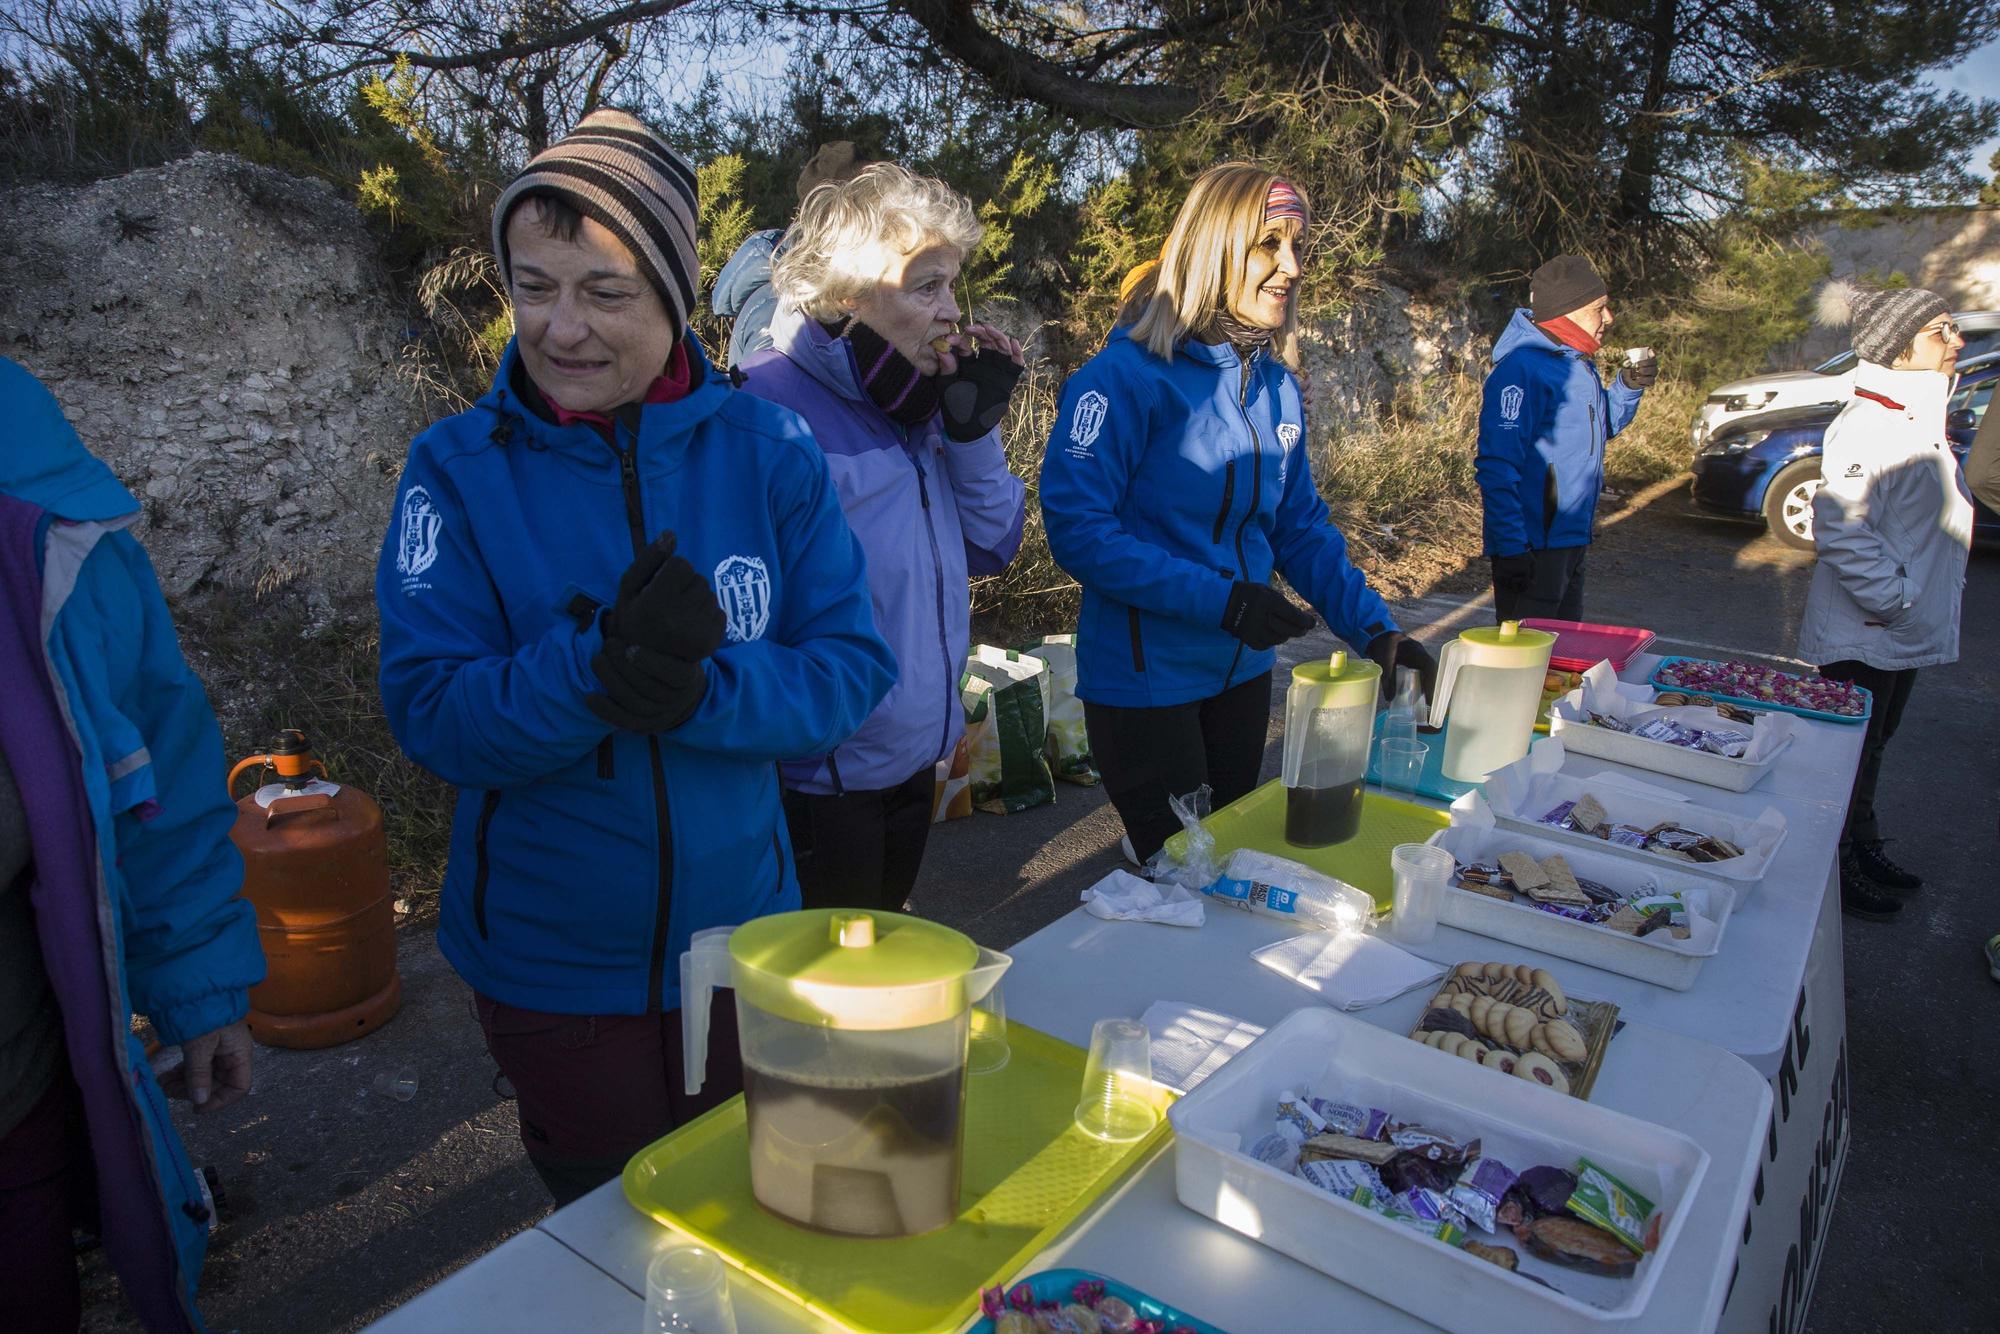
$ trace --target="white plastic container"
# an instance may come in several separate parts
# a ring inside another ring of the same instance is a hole
[[[1691,910],[1690,939],[1678,940],[1662,929],[1644,938],[1545,912],[1518,901],[1508,902],[1451,885],[1445,891],[1439,919],[1445,924],[1677,990],[1692,988],[1705,961],[1719,952],[1729,919],[1739,900],[1737,890],[1725,882],[1654,868],[1641,868],[1630,861],[1508,830],[1458,825],[1440,831],[1428,841],[1452,854],[1460,862],[1492,862],[1499,852],[1523,850],[1539,860],[1558,852],[1577,874],[1623,889],[1651,879],[1662,893],[1678,893]]]
[[[1549,712],[1551,736],[1561,739],[1569,751],[1740,793],[1749,790],[1768,775],[1778,758],[1791,746],[1800,723],[1785,713],[1762,713],[1751,730],[1754,740],[1745,758],[1735,758],[1595,726],[1588,720],[1592,712],[1623,718],[1636,714],[1661,714],[1681,723],[1709,730],[1742,728],[1708,707],[1684,706],[1662,709],[1651,702],[1651,687],[1623,685],[1610,676],[1607,663],[1591,670],[1605,673],[1601,681],[1586,674],[1584,683],[1555,701]]]
[[[1398,1034],[1314,1005],[1290,1014],[1169,1110],[1176,1137],[1176,1189],[1183,1205],[1421,1319],[1453,1330],[1532,1330],[1542,1334],[1599,1330],[1644,1314],[1710,1163],[1705,1150],[1680,1134],[1432,1049]],[[1627,1279],[1594,1276],[1537,1260],[1508,1233],[1470,1232],[1472,1240],[1509,1245],[1518,1251],[1522,1273],[1512,1273],[1251,1158],[1242,1150],[1272,1128],[1276,1101],[1288,1089],[1373,1107],[1464,1139],[1480,1137],[1483,1153],[1519,1171],[1543,1163],[1571,1168],[1585,1156],[1648,1198],[1664,1216],[1659,1245]]]
[[[1452,805],[1452,823],[1479,825],[1488,822],[1565,844],[1636,861],[1657,869],[1726,880],[1748,887],[1762,880],[1789,831],[1784,814],[1771,806],[1753,820],[1697,804],[1637,778],[1608,773],[1582,779],[1560,772],[1566,753],[1563,741],[1553,737],[1536,742],[1527,757],[1491,775],[1484,786],[1460,797]],[[1540,818],[1563,803],[1586,795],[1596,798],[1610,822],[1648,828],[1665,821],[1726,840],[1745,850],[1742,856],[1709,863],[1691,862],[1542,823]]]

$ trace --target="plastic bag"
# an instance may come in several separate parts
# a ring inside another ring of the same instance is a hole
[[[1181,797],[1169,797],[1169,805],[1185,832],[1183,852],[1177,857],[1164,845],[1147,863],[1143,873],[1154,882],[1181,885],[1198,892],[1205,890],[1221,873],[1216,859],[1214,835],[1202,824],[1210,812],[1212,789],[1205,784]]]

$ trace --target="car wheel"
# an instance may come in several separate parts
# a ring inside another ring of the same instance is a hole
[[[1769,532],[1782,544],[1793,550],[1814,550],[1812,502],[1822,485],[1820,460],[1816,457],[1799,461],[1783,469],[1769,484],[1763,504],[1763,513]]]

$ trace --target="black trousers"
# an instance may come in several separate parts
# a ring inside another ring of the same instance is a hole
[[[1884,750],[1897,729],[1917,677],[1918,669],[1880,669],[1857,660],[1845,660],[1824,665],[1819,670],[1824,677],[1850,682],[1868,689],[1874,698],[1840,844],[1843,854],[1853,843],[1871,844],[1881,840],[1875,809],[1875,796]]]
[[[1184,796],[1205,783],[1211,786],[1215,810],[1249,793],[1257,784],[1270,716],[1271,675],[1268,671],[1214,696],[1188,704],[1155,708],[1133,708],[1084,703],[1085,717],[1093,754],[1107,794],[1119,814],[1137,857],[1144,863],[1181,827],[1168,805],[1169,796]]]
[[[1533,562],[1529,580],[1523,585],[1504,585],[1497,579],[1493,583],[1497,621],[1506,621],[1534,617],[1581,621],[1587,546],[1536,550],[1530,552]]]
[[[935,768],[928,766],[895,787],[820,795],[785,790],[783,803],[805,908],[858,908],[902,912],[918,874],[931,826]]]

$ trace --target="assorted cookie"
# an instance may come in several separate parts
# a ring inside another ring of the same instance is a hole
[[[1460,963],[1440,987],[1411,1037],[1433,1048],[1563,1093],[1571,1093],[1589,1058],[1590,1044],[1583,1027],[1570,1014],[1572,1004],[1551,972],[1525,964]],[[1524,876],[1526,866],[1508,868],[1511,875]],[[1546,873],[1548,863],[1527,863]]]

